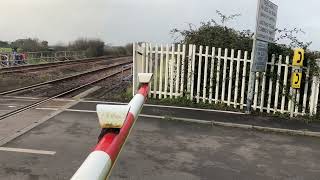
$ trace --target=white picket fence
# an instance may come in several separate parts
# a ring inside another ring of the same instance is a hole
[[[161,99],[164,98],[176,98],[186,96],[190,99],[196,102],[211,103],[224,103],[235,108],[245,109],[246,103],[246,98],[248,90],[249,73],[251,66],[251,55],[246,51],[225,49],[205,46],[187,45],[176,44],[174,45],[155,45],[148,43],[134,44],[133,56],[134,62],[134,87],[137,87],[137,73],[142,72],[153,72],[154,76],[149,97]],[[267,64],[267,71],[263,73],[256,73],[256,78],[253,105],[253,109],[263,112],[284,113],[290,112],[292,107],[295,115],[316,114],[318,105],[320,81],[318,77],[309,77],[309,68],[304,68],[304,72],[302,89],[295,91],[290,87],[292,67],[290,64],[290,56],[280,56],[276,57],[273,55]]]

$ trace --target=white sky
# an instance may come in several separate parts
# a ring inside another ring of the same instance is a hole
[[[1,0],[0,21],[0,40],[12,41],[16,39],[29,37],[36,38],[43,40],[48,40],[50,44],[65,43],[74,40],[79,37],[98,38],[115,45],[136,41],[148,41],[156,43],[168,43],[173,42],[169,31],[175,27],[182,28],[186,28],[188,23],[192,23],[198,26],[200,21],[206,21],[212,18],[217,20],[216,10],[219,10],[225,14],[230,14],[241,13],[242,15],[235,20],[230,22],[229,25],[238,29],[254,29],[256,14],[256,6],[257,0]],[[320,25],[319,21],[320,17],[319,10],[320,4],[320,0],[309,0],[305,1],[291,0],[271,0],[279,6],[278,13],[278,27],[296,27],[301,28],[307,33],[300,37],[306,41],[313,41],[311,49],[320,49]]]

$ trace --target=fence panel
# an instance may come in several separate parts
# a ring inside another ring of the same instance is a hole
[[[164,98],[167,98],[168,82],[168,77],[169,71],[168,73],[169,69],[169,46],[167,43],[166,48],[166,55],[165,70],[165,79],[164,94]]]
[[[245,51],[243,62],[242,80],[241,91],[240,109],[243,109],[244,108],[245,90],[246,84],[245,86],[246,79],[248,58],[248,53],[249,52]]]
[[[163,46],[162,44],[160,47],[160,60],[159,75],[159,99],[162,99],[162,94],[163,78],[163,63],[164,53],[163,55],[164,51]]]
[[[266,83],[266,74],[264,71],[262,74],[262,78],[261,93],[260,105],[259,109],[260,107],[260,112],[263,112],[264,106],[265,93]]]
[[[225,91],[226,77],[227,61],[228,50],[227,47],[224,51],[224,57],[223,72],[222,83],[221,98],[221,102],[224,103],[225,99]]]
[[[183,45],[182,51],[181,68],[181,76],[180,91],[180,96],[183,96],[184,86],[185,79],[184,81],[185,76],[185,72],[186,56],[186,45]]]
[[[281,69],[282,60],[282,56],[280,54],[279,59],[277,65],[277,76],[276,85],[275,94],[274,98],[275,96],[274,105],[274,113],[278,111],[277,107],[278,107],[279,91],[280,85]]]
[[[219,90],[220,74],[221,58],[221,48],[219,48],[218,51],[217,62],[216,81],[215,97],[215,104],[219,103],[218,102],[219,96]]]
[[[229,75],[228,84],[228,88],[227,101],[227,105],[230,106],[231,102],[231,92],[232,86],[233,72],[234,56],[234,49],[232,49],[231,52],[230,67]]]
[[[227,105],[236,108],[244,109],[249,81],[249,74],[251,69],[252,55],[248,59],[248,52],[244,51],[231,49],[215,47],[178,44],[166,45],[154,45],[148,44],[135,44],[136,51],[141,50],[141,58],[142,66],[145,71],[154,73],[154,79],[150,86],[150,92],[149,97],[162,99],[163,98],[172,98],[185,97],[197,103],[203,102],[204,103],[223,103]],[[260,73],[256,73],[254,92],[253,109],[261,112],[286,113],[293,111],[295,115],[316,114],[318,109],[320,81],[318,77],[309,77],[310,67],[305,67],[302,88],[297,91],[291,88],[290,81],[293,68],[289,63],[291,57],[279,55],[278,57],[274,55],[267,64],[266,72]],[[133,56],[137,56],[136,52]]]
[[[154,63],[153,56],[153,47],[150,43],[149,46],[149,54],[150,52],[149,58],[150,56],[149,63],[149,71],[148,71],[149,73],[153,72],[153,61]],[[150,90],[148,93],[148,97],[152,97],[151,96],[152,91],[151,91],[154,85],[152,82],[151,80],[149,84]]]
[[[179,88],[180,74],[180,70],[181,62],[180,58],[181,54],[181,46],[182,45],[178,44],[178,48],[177,61],[177,69],[175,81],[175,98],[178,98],[179,94]]]
[[[236,74],[235,85],[234,100],[234,108],[236,108],[238,103],[238,91],[239,83],[240,67],[240,62],[241,54],[241,50],[238,50],[236,64]]]
[[[187,78],[187,92],[188,98],[191,98],[190,93],[191,95],[191,84],[192,68],[192,62],[193,54],[192,56],[193,50],[193,45],[189,45],[188,61],[188,65]]]
[[[205,54],[204,71],[203,86],[203,102],[206,102],[206,98],[207,86],[207,80],[208,64],[208,60],[209,48],[210,47],[206,46]]]
[[[215,57],[215,47],[212,47],[211,59],[210,72],[209,88],[209,101],[210,105],[212,103],[213,87],[213,80],[214,76],[213,78],[214,73]]]
[[[284,113],[285,103],[286,95],[285,97],[286,91],[286,89],[288,77],[288,70],[289,60],[289,56],[287,56],[286,59],[284,72],[283,85],[282,92],[281,107],[281,111],[279,112]]]

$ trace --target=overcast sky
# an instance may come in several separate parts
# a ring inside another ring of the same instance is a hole
[[[31,37],[49,41],[49,44],[64,43],[74,40],[79,37],[98,38],[115,45],[121,45],[129,42],[138,41],[147,41],[157,43],[171,43],[172,39],[169,33],[172,28],[186,28],[188,23],[192,23],[198,26],[200,21],[206,21],[212,19],[217,19],[216,10],[219,10],[225,14],[230,14],[241,13],[242,15],[227,25],[240,29],[249,29],[253,30],[255,26],[256,10],[256,6],[257,0],[1,0],[0,21],[0,40],[11,41],[20,38]],[[294,0],[271,0],[279,6],[278,13],[278,27],[298,27],[303,29],[307,33],[300,37],[306,41],[314,41],[310,49],[320,49],[320,25],[319,21],[320,17],[319,12],[320,0],[308,0],[304,1]]]

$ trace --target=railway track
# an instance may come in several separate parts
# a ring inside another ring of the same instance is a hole
[[[60,78],[53,80],[39,83],[28,86],[7,91],[1,92],[0,91],[0,95],[6,95],[22,91],[27,90],[33,88],[39,87],[45,85],[54,83],[63,81],[86,75],[96,73],[101,71],[108,70],[112,68],[120,66],[125,65],[132,63],[131,60],[130,62],[126,62],[118,64],[116,64],[109,66],[97,69],[80,73],[66,77]]]
[[[0,120],[7,118],[14,115],[33,108],[49,101],[56,98],[61,97],[68,94],[82,89],[107,79],[113,77],[126,71],[131,69],[131,66],[127,66],[132,63],[130,62],[124,62],[126,63],[115,64],[117,65],[112,65],[107,67],[92,71],[90,71],[76,75],[70,76],[68,77],[55,80],[37,84],[30,86],[17,89],[0,93],[0,95],[5,95],[17,92],[26,90],[32,88],[40,87],[46,84],[54,83],[63,81],[67,79],[69,80],[73,78],[83,76],[83,75],[97,72],[105,70],[109,70],[113,68],[120,67],[124,67],[117,71],[102,77],[89,82],[84,84],[58,93],[31,104],[4,114],[0,116]]]
[[[4,74],[19,73],[28,71],[32,71],[43,70],[56,67],[62,66],[68,66],[80,64],[96,62],[98,61],[112,59],[112,58],[116,58],[127,57],[125,56],[101,56],[103,57],[89,58],[88,58],[77,60],[60,61],[49,63],[45,63],[30,65],[26,65],[16,66],[12,67],[0,68],[0,74]]]

